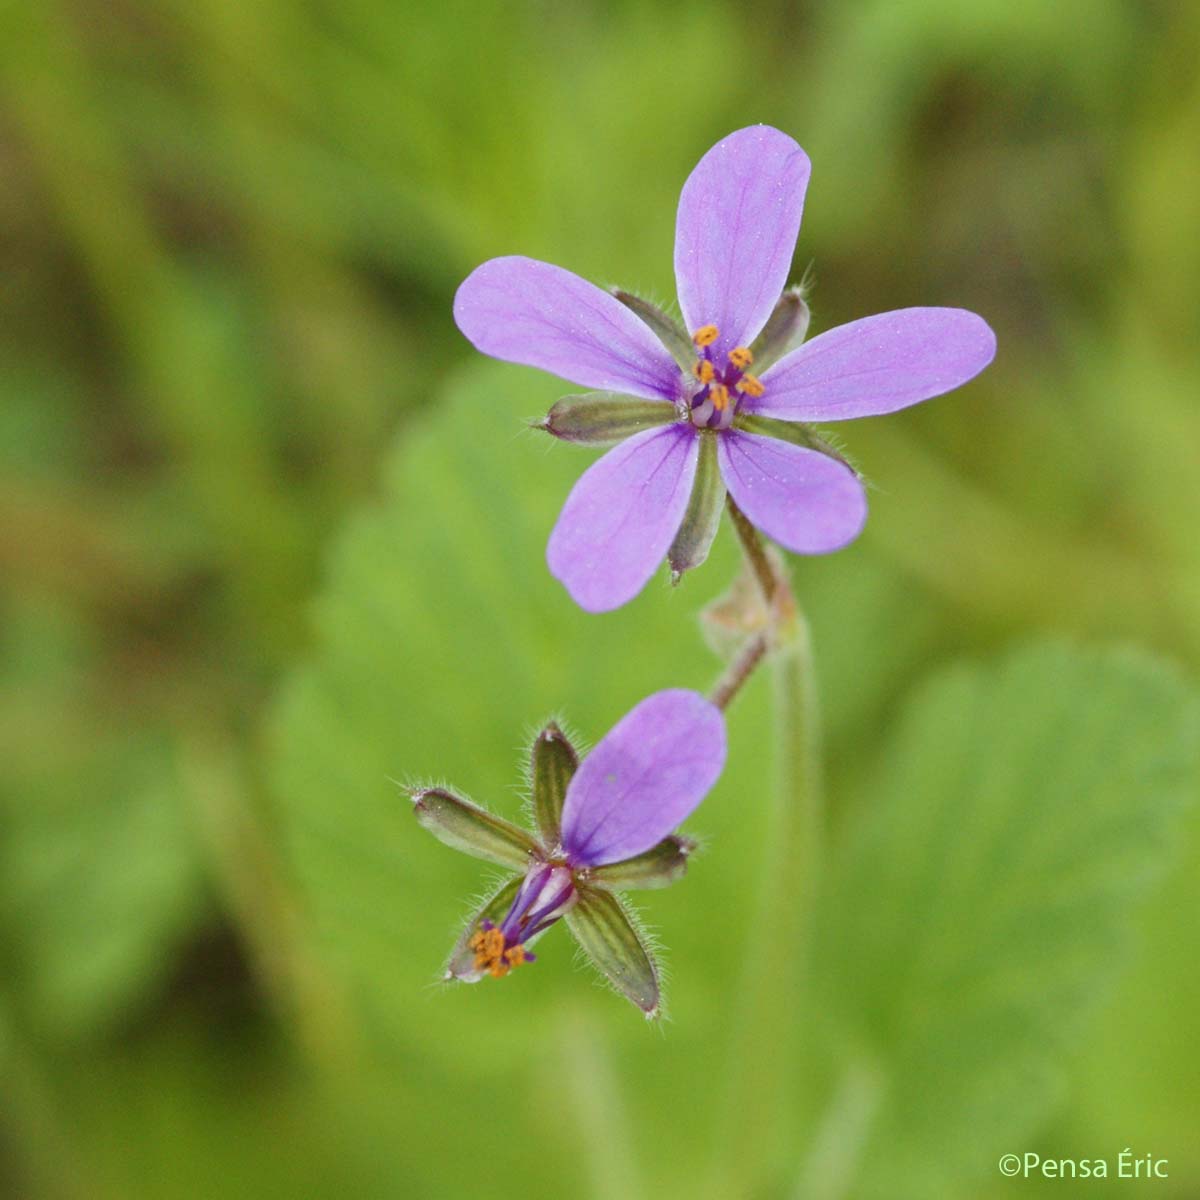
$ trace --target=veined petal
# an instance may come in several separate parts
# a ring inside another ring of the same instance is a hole
[[[593,868],[586,873],[589,886],[612,890],[661,888],[674,883],[686,873],[688,860],[697,845],[693,840],[677,835],[670,835],[643,853],[622,861]]]
[[[867,507],[864,489],[855,474],[844,464],[820,452],[786,442],[730,429],[721,436],[719,451],[722,474],[733,499],[753,524],[789,550],[803,554],[822,554],[842,548],[857,537],[865,522]]]
[[[638,434],[605,454],[582,475],[569,495],[549,540],[546,559],[550,570],[580,606],[590,612],[609,611],[627,602],[640,591],[666,555],[686,510],[696,469],[699,436],[691,426],[679,423]]]
[[[493,357],[539,368],[587,387],[629,393],[646,398],[674,401],[680,390],[681,370],[648,326],[610,294],[563,268],[526,257],[510,256],[485,261],[459,286],[453,306],[457,326],[478,350]]]
[[[542,852],[537,842],[522,829],[479,807],[442,789],[427,789],[413,794],[414,813],[419,823],[443,843],[474,857],[523,871]]]
[[[526,877],[519,875],[504,882],[485,900],[480,908],[468,920],[447,961],[444,978],[448,980],[455,979],[465,982],[477,982],[487,972],[475,966],[476,954],[469,944],[473,935],[477,932],[485,920],[498,926],[511,907]]]
[[[537,827],[548,848],[552,850],[560,843],[561,813],[568,785],[578,766],[578,757],[573,746],[556,724],[551,722],[538,735],[532,747],[530,772],[533,810]]]
[[[690,815],[717,780],[724,764],[726,749],[725,725],[721,712],[699,693],[682,689],[670,689],[648,696],[625,715],[585,758],[568,786],[562,817],[562,847],[574,867],[598,866],[631,858],[654,846]]]
[[[734,132],[710,148],[685,182],[678,207],[674,262],[680,305],[689,334],[710,323],[720,330],[713,352],[722,354],[739,345],[749,345],[767,321],[786,283],[799,228],[810,170],[809,158],[794,140],[773,127],[757,125]]]
[[[658,1015],[661,995],[659,972],[651,951],[639,933],[628,911],[617,897],[606,891],[580,887],[575,905],[564,915],[567,925],[587,957],[614,987],[651,1019]]]
[[[761,376],[765,394],[743,401],[744,410],[790,420],[827,422],[890,413],[957,388],[983,370],[994,359],[996,336],[984,320],[970,311],[955,308],[915,307],[867,317],[825,332],[783,358]]]

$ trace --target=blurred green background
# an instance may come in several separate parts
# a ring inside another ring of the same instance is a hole
[[[408,1196],[1000,1196],[1010,1190],[1105,1194],[1105,1184],[1001,1179],[996,1151],[1112,1160],[1126,1147],[1171,1160],[1160,1196],[1200,1195],[1197,915],[1200,896],[1192,678],[1200,664],[1200,238],[1200,7],[1112,0],[826,3],[389,3],[385,0],[42,0],[0,7],[0,1194],[17,1197]],[[677,190],[701,152],[729,130],[760,120],[795,135],[814,161],[795,277],[812,265],[814,329],[907,304],[959,305],[982,313],[999,334],[996,364],[954,397],[838,430],[875,487],[868,532],[843,555],[795,565],[796,588],[812,619],[822,686],[832,826],[813,977],[793,1010],[779,993],[771,1025],[738,1027],[744,944],[772,935],[754,921],[771,776],[767,689],[759,679],[731,711],[731,768],[693,823],[708,843],[686,881],[643,906],[670,952],[673,1020],[657,1031],[574,967],[564,932],[548,935],[535,970],[449,994],[429,986],[485,870],[420,834],[394,781],[442,777],[510,816],[517,812],[523,738],[553,711],[594,741],[644,693],[667,685],[707,686],[717,671],[691,620],[736,569],[727,529],[708,565],[672,594],[661,579],[622,613],[585,617],[547,577],[541,554],[558,505],[588,456],[521,431],[564,389],[534,372],[480,363],[451,323],[453,288],[484,257],[523,252],[666,301]]]

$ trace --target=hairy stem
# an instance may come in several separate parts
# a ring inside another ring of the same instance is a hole
[[[710,695],[710,700],[715,706],[724,711],[762,660],[767,650],[767,636],[761,633],[749,638],[737,656],[730,664],[723,675],[714,686]]]
[[[763,542],[757,530],[738,506],[731,495],[727,495],[726,502],[734,528],[740,541],[746,558],[757,579],[768,607],[773,603],[781,582],[767,555]]]

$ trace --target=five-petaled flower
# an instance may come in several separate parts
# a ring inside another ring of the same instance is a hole
[[[548,567],[584,609],[603,612],[636,596],[666,556],[676,577],[705,560],[728,492],[752,523],[794,553],[819,554],[842,548],[858,535],[866,519],[866,497],[858,477],[808,425],[889,413],[946,392],[976,376],[994,357],[995,337],[983,318],[962,309],[919,307],[876,315],[835,328],[802,345],[809,312],[799,291],[785,291],[811,165],[796,141],[770,126],[755,126],[732,133],[707,151],[683,186],[677,217],[674,262],[683,327],[654,306],[622,292],[607,293],[565,269],[525,257],[502,257],[483,263],[460,286],[453,306],[458,326],[480,352],[543,369],[599,391],[556,403],[542,427],[570,441],[620,444],[590,467],[574,486],[550,537]]]
[[[559,727],[550,723],[533,741],[529,779],[538,837],[439,787],[413,792],[415,814],[422,824],[447,845],[520,872],[497,889],[470,919],[447,964],[446,977],[474,983],[486,975],[497,978],[534,959],[528,947],[562,916],[586,955],[614,986],[651,1018],[660,1010],[660,976],[653,955],[616,890],[665,886],[682,875],[694,843],[672,832],[697,806],[717,780],[726,756],[723,714],[697,692],[675,689],[654,693],[628,712],[582,761]]]

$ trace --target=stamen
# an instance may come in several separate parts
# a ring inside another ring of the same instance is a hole
[[[475,952],[474,969],[488,973],[493,978],[502,978],[512,969],[534,959],[519,942],[508,946],[502,930],[492,924],[474,933],[468,943],[469,948]]]
[[[736,347],[730,351],[728,356],[733,365],[740,370],[746,370],[744,369],[753,363],[753,357],[752,352],[747,347]]]
[[[710,386],[709,393],[709,397],[717,411],[723,412],[729,404],[729,393],[726,385],[715,383]]]
[[[753,397],[757,397],[763,395],[765,391],[764,385],[754,375],[746,374],[736,385],[736,389],[740,392]]]
[[[716,340],[719,335],[719,329],[713,324],[706,324],[694,332],[692,339],[696,346],[703,348],[710,345]]]
[[[693,367],[693,372],[697,379],[703,384],[710,384],[715,376],[715,369],[711,361],[703,359],[696,362]]]

